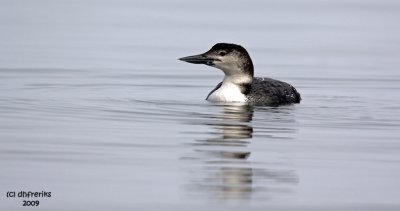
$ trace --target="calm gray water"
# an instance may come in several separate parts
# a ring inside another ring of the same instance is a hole
[[[0,5],[0,210],[266,210],[400,210],[400,1],[361,0],[319,1],[315,0],[257,1],[169,1],[155,0],[140,2],[120,0],[69,0],[49,1],[3,0]],[[224,76],[221,71],[202,65],[193,65],[182,62],[176,58],[206,51],[216,42],[233,42],[245,46],[253,58],[256,75],[275,78],[293,84],[303,96],[301,104],[274,108],[211,104],[203,99]],[[6,198],[7,191],[51,191],[51,198],[32,198],[41,202],[38,208],[22,207],[23,198]]]

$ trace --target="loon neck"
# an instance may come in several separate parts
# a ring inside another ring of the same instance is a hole
[[[253,79],[254,78],[250,75],[246,75],[240,74],[242,75],[226,75],[223,80],[223,84],[228,85],[230,84],[238,87],[241,93],[246,95],[247,94],[250,92],[251,86]]]
[[[243,84],[251,84],[253,80],[253,77],[249,75],[245,75],[241,74],[239,75],[225,75],[224,79],[223,80],[224,83],[230,83],[238,85]]]

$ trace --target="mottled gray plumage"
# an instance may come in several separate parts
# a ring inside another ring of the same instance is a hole
[[[244,88],[241,93],[247,92],[246,96],[248,104],[258,105],[275,106],[288,104],[295,103],[299,103],[301,99],[301,96],[293,86],[285,82],[269,78],[263,78],[255,77],[252,82],[248,89]],[[221,81],[208,95],[206,99],[223,84]]]

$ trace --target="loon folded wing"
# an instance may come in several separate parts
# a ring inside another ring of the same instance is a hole
[[[301,99],[300,95],[294,87],[288,83],[273,79],[269,78],[254,78],[249,94],[247,96],[248,102],[256,104],[270,105],[272,106],[286,104],[295,103],[299,103]]]
[[[223,82],[221,82],[207,95],[206,100],[208,100],[209,96],[215,91],[219,89],[222,85]]]

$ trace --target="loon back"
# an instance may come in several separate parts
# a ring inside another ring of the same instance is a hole
[[[296,103],[300,103],[301,98],[300,93],[298,93],[296,89],[291,85],[285,82],[269,78],[261,78],[257,77],[252,80],[251,86],[247,87],[242,87],[241,91],[246,97],[246,102],[253,105],[275,106]],[[207,101],[211,94],[217,90],[221,87],[223,82],[221,82],[207,95]]]

